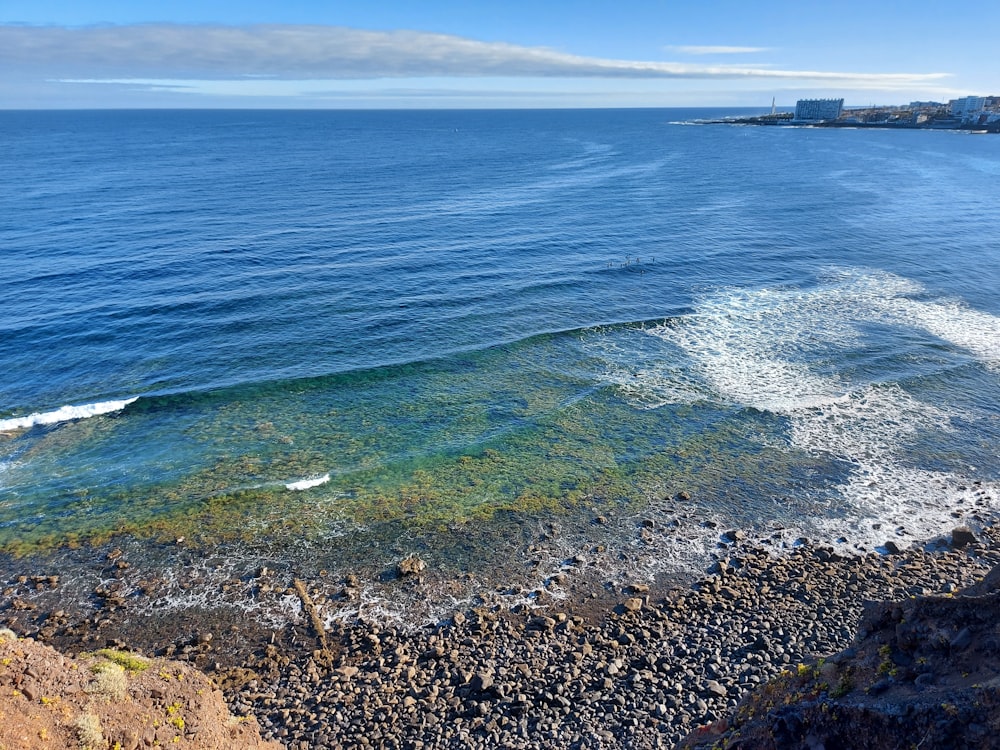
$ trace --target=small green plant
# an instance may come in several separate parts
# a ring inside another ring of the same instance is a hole
[[[179,730],[183,730],[185,726],[185,722],[180,713],[181,704],[176,702],[166,707],[166,710],[169,717],[168,722],[170,724]]]
[[[883,645],[878,651],[883,660],[879,665],[877,671],[881,675],[887,675],[894,678],[898,673],[898,669],[891,657],[892,652],[890,645]]]
[[[831,697],[835,698],[839,698],[851,692],[854,688],[854,684],[851,670],[848,666],[840,676],[838,683],[830,692]]]
[[[80,744],[81,750],[96,750],[104,745],[104,739],[99,717],[90,713],[84,713],[79,716],[75,723],[77,734]]]
[[[141,672],[149,668],[150,664],[149,660],[134,654],[114,649],[107,648],[98,650],[95,654],[109,661],[118,665],[129,672]]]
[[[96,664],[90,667],[95,679],[86,687],[86,692],[100,696],[110,700],[120,701],[127,696],[127,680],[124,667],[116,663],[105,661]]]
[[[880,664],[878,668],[878,674],[892,677],[896,677],[898,673],[898,668],[891,662],[886,661]]]

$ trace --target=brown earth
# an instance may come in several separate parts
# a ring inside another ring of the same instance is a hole
[[[279,743],[263,741],[255,718],[232,716],[222,695],[205,675],[186,664],[162,659],[146,659],[111,649],[71,658],[31,639],[18,640],[11,631],[0,631],[0,747],[4,750],[62,750],[66,748],[132,750],[154,746],[205,750],[280,749]]]

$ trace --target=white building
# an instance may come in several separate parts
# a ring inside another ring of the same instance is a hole
[[[956,117],[960,117],[964,118],[981,112],[984,108],[986,101],[985,97],[970,96],[950,101],[951,114]]]
[[[812,99],[798,100],[796,106],[794,120],[808,122],[813,121],[836,120],[842,113],[844,99]]]

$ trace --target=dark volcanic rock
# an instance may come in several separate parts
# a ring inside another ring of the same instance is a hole
[[[977,539],[974,533],[968,527],[960,526],[953,529],[951,542],[952,546],[958,549],[964,548],[970,544],[976,543]]]
[[[926,597],[867,605],[853,647],[829,660],[821,660],[787,671],[743,700],[733,718],[695,729],[681,745],[682,749],[748,747],[778,750],[808,747],[881,749],[909,747],[959,748],[1000,748],[1000,565],[985,580],[958,596]]]

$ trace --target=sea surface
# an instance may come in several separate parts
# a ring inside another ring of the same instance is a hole
[[[693,124],[696,119],[744,112],[651,109],[556,111],[174,111],[0,112],[0,551],[17,557],[133,540],[184,542],[222,567],[266,562],[291,569],[388,569],[401,554],[418,553],[438,569],[489,580],[489,571],[536,556],[544,540],[562,539],[540,576],[591,543],[648,574],[703,566],[722,529],[735,527],[788,544],[801,535],[859,551],[907,545],[989,517],[1000,495],[1000,137],[951,132],[783,128]]]

